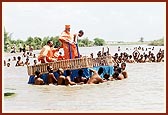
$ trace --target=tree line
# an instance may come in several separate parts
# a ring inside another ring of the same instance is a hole
[[[19,48],[20,43],[22,47],[24,45],[33,47],[34,50],[38,50],[42,48],[45,44],[46,45],[48,40],[52,40],[53,41],[53,45],[56,47],[60,46],[61,45],[59,41],[59,36],[54,36],[56,37],[50,36],[52,37],[48,36],[43,38],[37,37],[28,37],[25,41],[20,39],[15,40],[11,38],[11,33],[7,32],[6,31],[4,28],[4,51],[6,52],[10,50],[8,49],[11,49],[15,44],[17,52]],[[87,38],[79,39],[78,40],[78,46],[81,47],[86,47],[97,46],[101,46],[105,45],[105,40],[100,38],[96,38],[92,41],[90,40],[86,37]]]

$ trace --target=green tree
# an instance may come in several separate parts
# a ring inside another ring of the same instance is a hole
[[[11,34],[10,34],[7,32],[6,31],[4,27],[4,50],[5,52],[10,50],[7,48],[11,47]]]
[[[41,48],[42,43],[42,39],[39,37],[34,37],[33,44],[32,44],[34,49],[41,49],[42,47]]]
[[[104,39],[96,38],[94,40],[94,45],[98,46],[102,46],[106,44],[105,43]]]
[[[48,37],[44,37],[42,41],[42,47],[46,45],[48,40],[50,39],[49,36]]]
[[[89,46],[89,39],[88,38],[84,38],[83,40],[82,38],[82,42],[85,46]]]
[[[57,47],[58,47],[62,44],[59,42],[59,36],[55,36],[57,37],[52,37],[49,39],[53,41],[53,45]]]
[[[32,45],[34,41],[35,40],[31,37],[28,37],[28,38],[25,43],[28,45]]]

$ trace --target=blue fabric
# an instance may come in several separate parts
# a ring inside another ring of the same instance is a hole
[[[78,48],[78,44],[76,43],[77,52],[78,54],[78,58],[80,58],[79,49]]]
[[[100,75],[102,79],[105,73],[108,73],[111,77],[114,72],[113,70],[113,66],[99,66],[91,68],[97,71],[98,71],[100,67],[102,67],[104,71],[102,71],[104,72]],[[89,68],[82,68],[83,70],[83,76],[87,78],[90,78],[92,74],[92,71],[91,73]],[[74,78],[78,76],[78,69],[74,69],[76,70],[72,70],[71,79],[73,82],[74,80]],[[33,75],[29,77],[28,85],[29,84],[34,84],[34,75]],[[46,73],[47,74],[42,74],[41,78],[43,79],[46,84],[47,82],[47,78],[48,74]],[[58,73],[56,72],[54,72],[55,77],[58,78]],[[66,76],[66,70],[64,73],[64,76]]]
[[[71,44],[69,42],[68,44],[70,55],[70,59],[72,59],[72,53]]]

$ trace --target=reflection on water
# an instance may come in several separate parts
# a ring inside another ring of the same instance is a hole
[[[112,81],[100,84],[93,85],[89,85],[83,84],[85,85],[69,86],[59,86],[49,85],[39,86],[31,85],[27,84],[28,80],[27,70],[26,66],[24,67],[16,67],[4,68],[4,83],[3,81],[4,87],[4,92],[16,93],[16,95],[10,98],[4,97],[4,104],[3,106],[4,112],[32,112],[36,111],[41,112],[43,111],[48,112],[74,112],[78,111],[83,112],[133,112],[165,112],[165,84],[164,67],[164,63],[163,62],[159,63],[151,63],[127,64],[127,69],[129,78],[121,81]]]

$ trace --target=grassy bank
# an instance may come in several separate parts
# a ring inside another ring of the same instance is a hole
[[[143,41],[145,42],[123,42],[110,44],[105,44],[107,45],[111,45],[115,46],[120,45],[147,45],[151,42],[147,41]]]
[[[164,46],[164,40],[162,37],[162,39],[151,41],[137,42],[118,42],[111,44],[105,44],[107,45],[111,45],[115,46],[122,45],[143,45],[156,46]]]
[[[164,46],[164,38],[157,40],[155,40],[153,41],[148,44],[148,45],[157,46]]]

